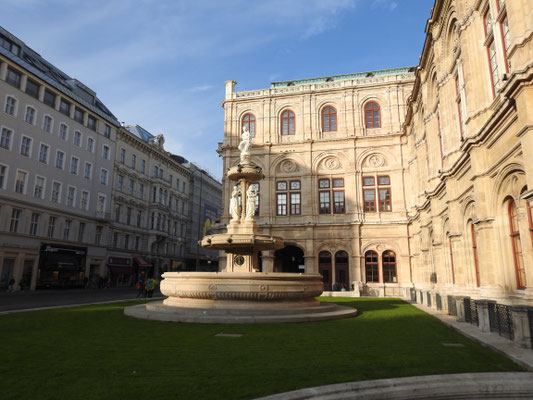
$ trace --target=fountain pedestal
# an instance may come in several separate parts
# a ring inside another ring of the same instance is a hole
[[[124,314],[134,317],[166,321],[185,322],[217,323],[300,322],[336,319],[355,316],[358,312],[355,308],[338,306],[332,303],[322,303],[316,299],[323,291],[322,275],[318,274],[272,273],[259,272],[258,257],[259,251],[276,250],[284,247],[283,238],[260,233],[254,219],[255,209],[255,197],[257,193],[251,185],[264,177],[261,168],[250,161],[248,152],[249,144],[244,143],[246,130],[241,143],[241,164],[231,168],[227,174],[229,179],[239,183],[234,187],[230,204],[231,221],[227,226],[227,233],[204,236],[200,243],[204,247],[225,251],[227,255],[226,269],[217,273],[197,272],[167,272],[162,275],[161,292],[168,298],[161,302],[155,302],[126,308]]]

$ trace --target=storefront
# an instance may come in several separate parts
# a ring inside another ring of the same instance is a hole
[[[44,244],[40,247],[39,270],[36,288],[39,289],[84,288],[85,266],[85,261],[87,253],[87,248],[66,245]]]
[[[152,262],[144,258],[140,257],[133,257],[136,280],[140,279],[144,280],[149,277],[152,277],[154,272]]]
[[[134,271],[131,258],[121,257],[107,257],[107,265],[109,272],[109,281],[111,286],[116,287],[129,286],[133,284],[134,275]]]

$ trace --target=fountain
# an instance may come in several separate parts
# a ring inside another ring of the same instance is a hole
[[[201,241],[201,246],[226,251],[227,259],[225,270],[218,272],[165,272],[162,276],[161,291],[167,298],[161,302],[154,302],[125,308],[125,315],[147,319],[182,322],[220,323],[298,322],[338,319],[355,316],[358,312],[353,308],[340,306],[315,300],[323,291],[322,275],[318,274],[296,273],[267,273],[259,272],[258,263],[258,254],[262,251],[282,249],[285,243],[281,237],[260,234],[254,216],[256,207],[255,200],[257,193],[253,184],[264,178],[263,170],[252,161],[250,153],[251,137],[245,126],[239,146],[240,154],[240,163],[228,170],[227,177],[236,183],[233,189],[230,201],[230,221],[227,227],[227,233],[205,236]]]

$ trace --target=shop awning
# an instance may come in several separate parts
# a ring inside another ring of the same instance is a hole
[[[152,265],[152,263],[143,258],[134,258],[134,262],[139,266],[144,267],[151,267]]]
[[[134,270],[130,267],[124,267],[112,266],[108,266],[108,267],[112,274],[118,275],[119,274],[124,274],[129,275],[134,273]]]

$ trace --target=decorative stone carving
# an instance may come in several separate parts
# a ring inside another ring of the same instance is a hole
[[[251,185],[250,185],[247,191],[246,198],[247,196],[246,203],[246,215],[245,220],[254,220],[254,218],[256,207],[256,202],[257,191],[255,187]]]
[[[241,138],[241,142],[239,143],[238,148],[240,152],[240,158],[241,164],[250,160],[250,150],[249,150],[251,143],[251,136],[250,134],[247,126],[243,126],[243,132]]]
[[[239,221],[240,219],[240,207],[238,199],[240,193],[238,187],[234,185],[233,190],[231,196],[230,203],[230,207],[229,211],[231,216],[231,221]]]
[[[281,163],[280,168],[282,172],[289,173],[297,172],[299,169],[297,165],[291,160],[286,160]]]
[[[372,154],[366,158],[364,165],[366,167],[373,168],[377,168],[382,167],[387,165],[386,161],[384,157],[378,154]]]
[[[333,157],[329,157],[331,158],[327,158],[324,162],[324,166],[329,170],[333,170],[340,169],[340,163],[338,159]]]

